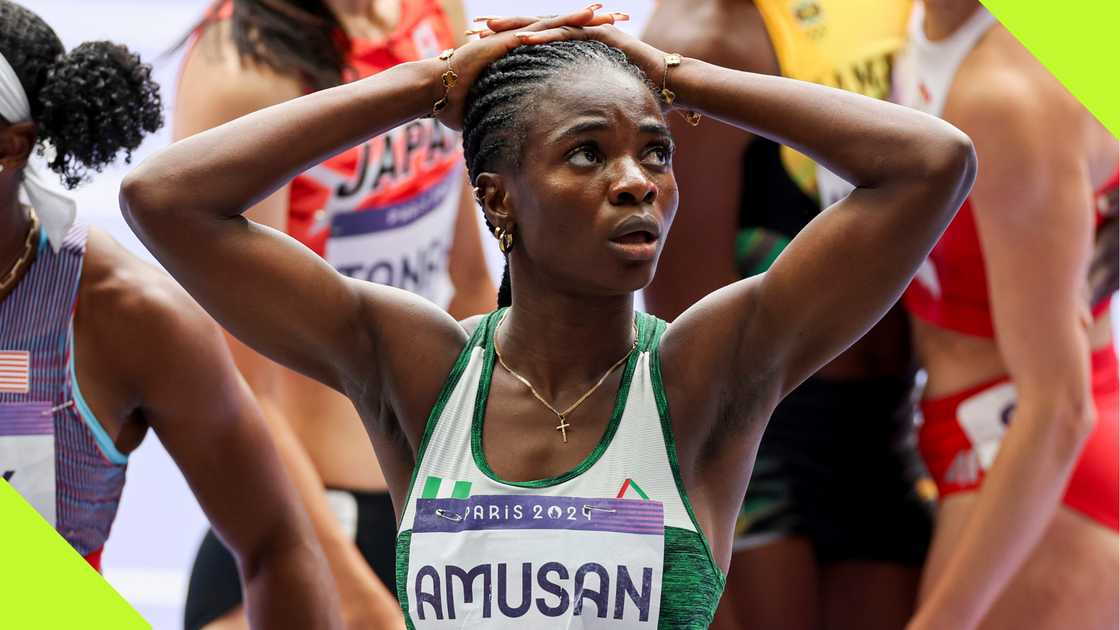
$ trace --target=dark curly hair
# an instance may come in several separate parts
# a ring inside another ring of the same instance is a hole
[[[636,79],[655,94],[655,89],[642,70],[630,62],[623,52],[597,41],[585,40],[571,40],[539,45],[520,46],[488,65],[473,83],[466,97],[462,130],[464,153],[470,180],[474,185],[480,173],[518,165],[522,156],[527,128],[537,96],[554,80],[569,76],[573,71],[590,72],[597,66],[620,70]],[[512,301],[508,259],[498,295],[498,306],[509,306]]]
[[[159,86],[151,79],[151,69],[125,47],[108,41],[86,42],[67,53],[56,33],[35,13],[9,0],[0,0],[0,52],[14,69],[28,97],[32,119],[37,125],[40,154],[48,154],[43,149],[47,144],[54,150],[48,167],[59,175],[67,188],[73,188],[86,179],[89,170],[99,172],[122,152],[127,163],[146,133],[156,132],[163,124]]]

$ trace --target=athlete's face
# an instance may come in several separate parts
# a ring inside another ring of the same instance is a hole
[[[526,118],[530,121],[518,169],[502,177],[517,241],[513,255],[517,278],[525,278],[525,270],[563,291],[598,295],[620,295],[642,288],[652,280],[659,254],[677,206],[677,190],[671,167],[672,141],[658,102],[647,87],[623,72],[599,66],[573,71],[544,88]]]

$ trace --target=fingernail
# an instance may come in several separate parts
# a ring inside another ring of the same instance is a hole
[[[475,29],[468,29],[464,31],[464,35],[469,37],[470,36],[480,34],[484,32],[489,29],[483,28],[479,28]]]
[[[630,21],[630,14],[623,12],[613,12],[609,14],[611,15],[615,21]]]
[[[473,19],[472,21],[476,23],[499,19],[501,18],[498,16],[480,16]]]
[[[591,3],[593,4],[588,5],[585,10],[597,11],[603,8],[603,5],[599,3]]]
[[[514,36],[520,38],[525,38],[530,36],[534,34],[531,32],[518,32],[514,34]]]

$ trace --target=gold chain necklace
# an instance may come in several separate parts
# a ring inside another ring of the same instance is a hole
[[[12,283],[15,278],[16,274],[22,267],[31,254],[33,249],[34,236],[38,227],[38,220],[33,211],[30,215],[31,223],[26,237],[23,251],[0,282],[0,292],[5,291]]]
[[[638,338],[636,324],[634,328],[634,340],[630,349],[603,374],[596,383],[564,411],[559,411],[539,394],[530,381],[509,367],[504,360],[497,343],[497,333],[505,319],[505,313],[495,328],[494,343],[495,353],[500,364],[506,371],[526,386],[537,400],[559,418],[559,424],[554,428],[562,433],[563,442],[567,444],[566,429],[572,426],[566,422],[566,417],[584,402],[604,383],[607,378],[627,360],[636,348]]]

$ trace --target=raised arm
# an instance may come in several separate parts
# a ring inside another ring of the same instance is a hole
[[[278,403],[279,389],[290,375],[283,367],[229,336],[228,341],[236,366],[245,378],[258,402],[283,463],[297,490],[327,559],[342,603],[343,616],[349,627],[376,625],[388,628],[400,624],[400,613],[394,597],[377,578],[344,530],[327,502],[322,481],[308,455],[291,429],[283,405]],[[196,134],[247,114],[300,96],[303,92],[300,82],[259,65],[243,61],[233,45],[227,22],[220,22],[209,27],[199,40],[185,64],[174,112],[173,134],[176,140]],[[246,211],[243,216],[261,225],[287,233],[290,189],[285,185]],[[247,276],[246,280],[261,281]]]
[[[976,169],[970,139],[947,123],[916,111],[844,91],[793,80],[732,70],[687,58],[669,73],[677,98],[674,107],[702,112],[710,119],[699,124],[716,124],[716,120],[793,147],[857,186],[850,195],[819,215],[787,247],[768,272],[718,291],[686,311],[666,333],[662,353],[668,363],[685,360],[705,368],[693,371],[696,388],[720,387],[724,405],[744,398],[773,400],[784,395],[862,336],[893,305],[966,196]],[[620,48],[651,77],[663,77],[666,54],[607,25],[583,29],[553,29],[521,36],[526,43],[591,37]],[[750,392],[739,390],[745,369],[755,377]]]
[[[148,159],[126,178],[121,191],[122,209],[133,228],[165,266],[218,321],[255,350],[350,395],[368,409],[379,409],[386,398],[411,409],[401,421],[411,445],[418,446],[426,414],[466,337],[453,318],[421,298],[392,288],[344,279],[317,256],[287,236],[249,222],[240,214],[314,163],[394,127],[432,112],[434,103],[445,96],[444,78],[449,63],[439,58],[401,64],[369,78],[319,92],[261,110],[176,143]],[[505,33],[461,46],[451,63],[457,77],[440,120],[458,126],[466,90],[484,66],[522,43],[513,34]],[[544,21],[526,28],[541,29],[573,20],[571,15]],[[590,9],[573,15],[592,18]],[[410,375],[394,381],[392,374]],[[416,364],[431,367],[417,372]]]
[[[759,279],[743,281],[711,296],[679,319],[682,340],[697,334],[735,340],[722,355],[736,374],[745,368],[762,373],[781,397],[865,334],[891,307],[955,213],[971,185],[976,163],[967,137],[949,125],[927,115],[856,94],[791,80],[740,72],[686,59],[672,81],[685,106],[797,149],[854,184],[856,190],[811,221]]]
[[[1089,341],[1082,323],[1086,311],[1085,282],[1093,245],[1092,194],[1084,145],[1066,107],[1054,107],[1052,95],[1043,93],[1028,78],[1009,71],[975,85],[983,87],[953,96],[953,118],[972,133],[984,167],[971,197],[983,251],[998,347],[1018,392],[1016,407],[994,463],[987,472],[968,524],[945,565],[925,576],[926,597],[911,628],[976,628],[994,601],[1031,552],[1054,517],[1082,446],[1093,428],[1095,417],[1090,389]],[[1063,142],[1052,143],[1053,133],[1062,133]]]
[[[423,114],[442,93],[437,87],[442,62],[428,61],[401,65],[362,81],[327,90],[270,107],[177,142],[147,160],[125,178],[121,193],[122,208],[131,226],[162,263],[218,321],[251,348],[344,392],[378,382],[381,354],[373,351],[384,326],[408,319],[416,330],[454,340],[457,327],[440,311],[400,290],[346,280],[319,257],[287,235],[244,219],[242,213],[280,188],[293,176],[326,157]]]

